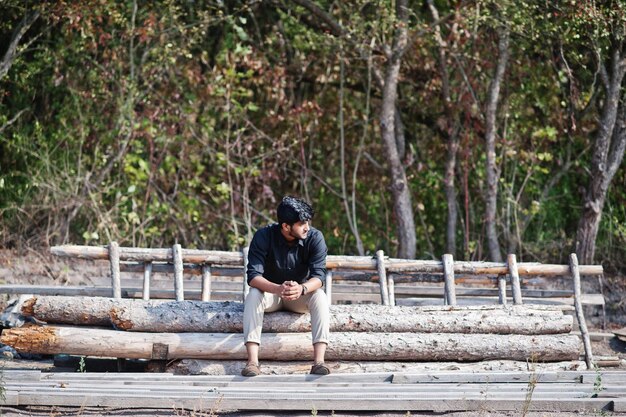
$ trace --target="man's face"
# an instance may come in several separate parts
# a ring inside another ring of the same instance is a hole
[[[300,221],[295,223],[291,226],[285,223],[283,225],[283,234],[288,239],[286,240],[304,239],[306,238],[310,229],[310,221]]]

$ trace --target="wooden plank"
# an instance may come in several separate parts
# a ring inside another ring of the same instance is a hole
[[[2,380],[5,381],[11,380],[30,381],[40,381],[42,373],[38,370],[20,370],[2,369]]]
[[[489,382],[526,383],[530,376],[540,376],[539,383],[559,382],[594,384],[598,375],[606,382],[611,381],[623,382],[626,386],[626,372],[616,370],[598,371],[550,371],[540,370],[536,372],[524,371],[484,371],[474,372],[452,371],[424,371],[423,373],[383,372],[340,374],[331,374],[323,377],[307,374],[279,375],[262,375],[252,378],[248,378],[237,375],[176,375],[168,373],[131,373],[127,372],[113,373],[50,372],[5,370],[5,380],[20,378],[24,375],[40,375],[42,381],[90,381],[166,381],[170,383],[174,381],[206,383],[214,383],[235,382],[256,384],[261,383],[269,386],[280,383],[293,384],[317,382],[332,383],[400,383],[402,377],[408,384],[433,382],[442,383],[484,383]]]
[[[107,297],[111,297],[111,287],[65,286],[25,285],[0,285],[0,293],[7,294],[27,294],[57,296],[84,296]],[[224,301],[233,300],[241,297],[241,290],[237,291],[223,291],[215,293],[213,299],[215,301]],[[174,299],[176,295],[175,290],[152,289],[150,294],[152,299]],[[121,291],[122,298],[142,298],[143,290],[142,286],[132,288],[122,288]],[[192,300],[201,300],[201,290],[189,289],[184,289],[184,295],[185,299]]]
[[[63,295],[68,296],[88,296],[111,297],[111,287],[67,286],[25,285],[0,285],[0,293],[5,294]],[[344,301],[360,301],[379,302],[380,296],[377,289],[373,290],[366,287],[358,288],[365,293],[357,294],[351,286],[342,287],[338,284],[333,284],[333,302]],[[439,287],[419,288],[404,288],[395,284],[395,298],[399,300],[409,298],[409,301],[400,301],[396,303],[406,305],[412,302],[410,296],[441,297],[443,289]],[[476,295],[493,294],[494,292],[488,289],[468,289],[457,287],[457,298],[472,296],[470,300],[459,300],[460,305],[497,304],[497,299],[491,299],[487,297],[477,298]],[[213,281],[213,300],[239,300],[241,296],[241,283],[237,284],[238,289],[231,289],[235,283]],[[156,280],[152,280],[150,295],[152,299],[172,299],[176,297],[171,283],[163,284]],[[142,298],[143,290],[138,280],[122,280],[122,286],[121,293],[123,298]],[[201,283],[193,281],[185,281],[184,299],[201,300]],[[584,305],[597,305],[604,304],[604,299],[601,294],[584,294],[582,301]],[[549,298],[541,302],[546,303],[572,305],[572,301],[565,298]],[[443,304],[440,299],[425,299],[418,304],[422,305]],[[538,291],[533,295],[557,295],[557,292]],[[134,282],[137,286],[126,286],[127,282]],[[529,302],[537,301],[530,298]],[[166,287],[171,289],[162,289]]]
[[[614,333],[600,332],[589,332],[589,336],[592,341],[606,341],[614,338],[615,337]],[[578,331],[572,331],[571,334],[575,334],[576,335],[581,336],[581,333]]]
[[[281,384],[273,385],[270,389],[263,383],[251,384],[234,383],[218,384],[199,384],[195,383],[175,384],[171,382],[150,383],[150,381],[129,384],[117,382],[104,385],[97,380],[91,383],[77,382],[28,382],[6,384],[6,389],[13,391],[55,391],[89,393],[110,393],[129,392],[134,394],[143,393],[151,393],[155,395],[188,394],[201,394],[209,390],[224,393],[270,393],[291,394],[305,392],[324,394],[350,395],[354,393],[364,394],[369,393],[377,394],[382,393],[401,395],[437,395],[444,392],[449,395],[460,394],[472,395],[489,393],[493,396],[513,395],[526,394],[528,390],[528,383],[494,383],[472,384],[438,384],[434,383],[422,384],[372,384],[368,385],[358,384],[324,384],[312,383],[295,385]],[[537,383],[532,392],[546,396],[550,394],[563,396],[568,395],[572,397],[591,397],[596,391],[593,384],[547,384]],[[603,394],[616,396],[625,391],[626,387],[601,388]]]
[[[469,388],[439,387],[429,387],[405,389],[401,386],[373,387],[366,389],[362,387],[328,387],[304,386],[287,388],[283,386],[270,388],[260,385],[214,387],[216,386],[179,386],[175,387],[157,386],[74,386],[66,384],[61,384],[56,386],[40,386],[7,387],[7,391],[22,393],[34,392],[54,394],[59,393],[71,393],[75,395],[92,395],[96,396],[105,395],[142,395],[156,397],[198,397],[213,393],[226,396],[235,396],[251,398],[255,397],[260,398],[272,397],[279,398],[296,397],[303,394],[310,394],[319,398],[338,399],[349,397],[374,398],[384,396],[388,398],[444,397],[451,398],[467,398],[471,397],[486,398],[525,398],[528,392],[528,386],[518,386],[514,387],[481,385]],[[590,398],[593,393],[592,388],[575,390],[559,389],[552,387],[540,388],[538,384],[533,391],[533,398]]]
[[[571,298],[562,298],[558,297],[552,298],[543,298],[529,297],[525,299],[525,304],[538,305],[562,305],[564,310],[574,310],[573,305],[575,301]],[[466,306],[473,305],[498,304],[498,297],[484,297],[474,296],[470,297],[460,296],[457,293],[457,301],[459,305]],[[426,298],[411,297],[403,298],[396,297],[396,301],[398,305],[431,306],[441,304],[441,300]],[[599,306],[605,304],[604,297],[600,294],[582,294],[581,301],[583,305],[590,305]],[[513,301],[510,298],[506,300]]]
[[[461,376],[453,373],[449,374],[395,374],[392,380],[392,384],[399,384],[430,383],[434,382],[445,383],[488,383],[492,384],[503,383],[520,383],[527,384],[532,381],[544,383],[571,382],[581,383],[581,375],[540,374],[529,372],[527,373],[500,373],[478,374],[472,374]]]
[[[125,408],[176,409],[191,409],[195,412],[210,410],[217,412],[221,410],[251,410],[350,411],[431,411],[435,412],[492,410],[507,411],[520,411],[527,406],[530,411],[567,411],[571,412],[609,410],[613,407],[613,399],[592,398],[534,399],[528,404],[526,398],[501,399],[482,396],[468,398],[462,397],[439,395],[427,399],[415,398],[390,397],[384,394],[378,397],[370,395],[356,395],[340,398],[329,398],[325,395],[320,397],[309,394],[293,396],[267,395],[254,398],[243,396],[227,396],[209,392],[200,398],[189,396],[154,397],[150,396],[113,393],[109,395],[77,395],[73,393],[52,393],[24,392],[17,395],[8,391],[6,405],[47,405],[83,407],[118,407],[122,402]]]

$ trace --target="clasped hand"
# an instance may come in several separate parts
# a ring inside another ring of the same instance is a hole
[[[286,281],[280,286],[282,287],[280,295],[282,299],[289,300],[294,300],[298,299],[301,295],[302,291],[302,286],[294,281]]]

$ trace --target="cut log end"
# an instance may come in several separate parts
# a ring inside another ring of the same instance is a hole
[[[48,346],[56,344],[57,335],[55,329],[50,327],[32,326],[26,326],[24,327],[4,330],[0,338],[0,342],[6,345],[13,347],[16,351],[29,353],[32,352],[45,352]]]
[[[35,305],[37,302],[37,297],[32,297],[24,302],[21,308],[21,310],[22,314],[28,317],[30,317],[34,316],[34,309]]]

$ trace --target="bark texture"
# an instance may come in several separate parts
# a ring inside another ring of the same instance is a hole
[[[580,342],[576,335],[541,335],[537,336],[517,335],[414,333],[331,333],[330,341],[326,354],[327,360],[386,361],[476,361],[490,359],[502,359],[540,361],[560,361],[578,359]],[[67,354],[125,358],[151,359],[157,350],[160,359],[218,359],[245,360],[247,356],[242,335],[229,333],[136,333],[90,328],[32,326],[5,330],[0,341],[22,352],[37,354]],[[309,333],[269,333],[263,335],[259,355],[260,360],[311,360],[313,352]]]
[[[335,361],[327,363],[333,375],[340,374],[373,373],[411,373],[420,374],[447,371],[452,373],[463,372],[499,371],[504,372],[528,372],[528,363],[524,361],[496,360],[475,362],[398,362],[366,361]],[[172,364],[166,371],[178,375],[239,375],[244,365],[243,361],[227,360],[213,360],[183,359]],[[281,361],[265,361],[261,363],[262,375],[308,374],[311,368],[311,361],[303,361],[287,362]],[[539,372],[584,369],[585,365],[584,361],[561,361],[563,362],[534,363],[532,368]]]
[[[174,332],[242,333],[243,329],[243,303],[223,302],[119,300],[95,297],[39,297],[27,301],[23,309],[24,314],[45,322],[58,324],[107,325],[113,324],[117,329],[141,332]],[[449,307],[433,308],[402,306],[363,305],[330,306],[331,316],[331,332],[397,332],[464,333],[529,334],[554,334],[571,332],[574,317],[564,314],[560,311],[535,309],[522,306],[495,306],[489,309],[472,307]],[[271,333],[310,332],[310,315],[285,312],[277,312],[265,314],[263,332]]]
[[[448,68],[446,51],[448,46],[444,40],[442,34],[439,12],[432,0],[426,0],[435,23],[434,30],[434,34],[438,47],[438,60],[441,76],[442,90],[441,92],[443,101],[445,117],[445,126],[443,136],[446,137],[446,145],[447,153],[444,171],[444,186],[446,197],[447,206],[446,239],[446,253],[456,255],[456,243],[457,221],[458,214],[457,209],[457,196],[455,182],[455,173],[457,156],[459,145],[459,140],[460,126],[458,113],[453,110],[450,88],[449,70]]]
[[[596,247],[596,240],[609,186],[622,161],[626,147],[626,109],[620,102],[623,81],[626,70],[626,64],[623,60],[623,53],[624,43],[614,46],[608,65],[608,69],[603,69],[605,89],[605,97],[593,150],[590,173],[590,180],[583,199],[583,210],[578,226],[576,244],[576,252],[581,263],[593,263]]]
[[[498,239],[496,224],[497,198],[498,181],[499,175],[496,163],[496,121],[501,85],[504,77],[509,55],[509,39],[510,33],[508,28],[501,28],[498,32],[498,56],[495,73],[491,81],[488,92],[487,105],[485,113],[486,123],[485,130],[486,162],[486,171],[487,187],[485,195],[486,206],[485,211],[486,234],[489,253],[491,260],[495,262],[502,262],[502,256]]]
[[[22,38],[34,23],[40,16],[40,11],[32,11],[23,18],[14,31],[12,37],[0,63],[0,80],[6,76],[10,69],[18,53],[18,48]]]
[[[396,104],[398,92],[397,88],[402,56],[407,45],[407,32],[408,12],[406,0],[397,0],[396,5],[397,29],[395,30],[393,42],[387,62],[382,95],[383,95],[380,121],[381,127],[382,140],[391,176],[391,187],[394,203],[394,210],[398,241],[398,258],[414,259],[416,252],[416,236],[411,195],[405,170],[402,163],[396,140]]]

